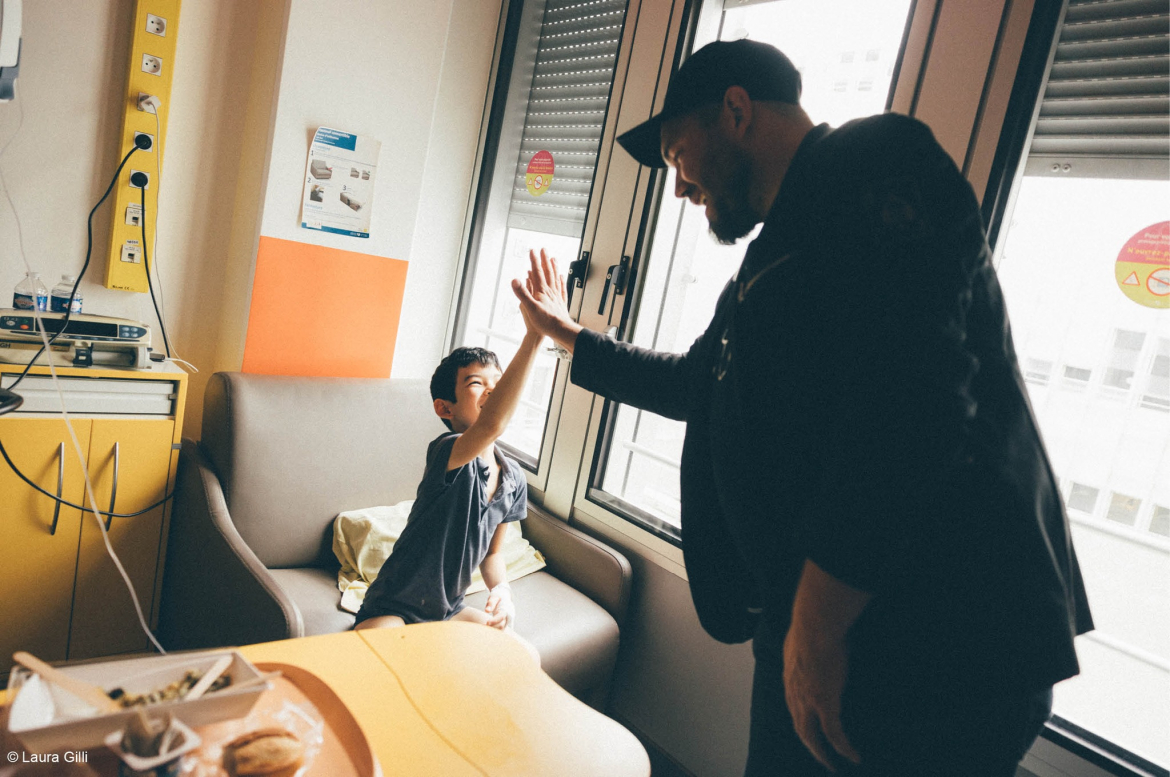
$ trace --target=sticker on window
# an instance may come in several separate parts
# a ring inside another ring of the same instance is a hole
[[[554,176],[554,163],[551,153],[545,150],[541,150],[536,153],[530,161],[526,170],[526,184],[528,192],[533,196],[540,196],[546,193],[550,187]]]
[[[1170,308],[1170,220],[1157,223],[1138,231],[1125,243],[1116,260],[1115,276],[1121,290],[1130,299],[1144,306],[1154,308]]]

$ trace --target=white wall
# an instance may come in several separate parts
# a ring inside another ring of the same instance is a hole
[[[499,0],[436,0],[424,3],[407,0],[373,3],[350,0],[323,4],[309,0],[291,1],[261,228],[262,235],[410,261],[393,371],[395,377],[429,377],[441,356],[486,92],[500,9]],[[382,143],[372,210],[371,236],[366,240],[300,228],[300,211],[306,158],[313,133],[320,125],[373,137]]]
[[[287,0],[241,3],[230,0],[200,0],[183,4],[164,165],[157,261],[171,345],[203,371],[191,378],[185,433],[198,437],[203,387],[212,371],[240,368],[258,234],[315,243],[411,261],[393,375],[428,376],[442,353],[500,9],[500,0],[451,0],[382,2]],[[85,255],[87,214],[104,191],[116,166],[134,3],[129,0],[41,0],[25,4],[21,69],[15,102],[0,105],[0,145],[15,133],[22,109],[24,122],[0,163],[20,217],[28,260],[51,288],[63,273],[80,272]],[[321,124],[373,136],[383,141],[370,240],[362,240],[299,229],[301,182],[311,133]],[[149,296],[103,288],[110,212],[105,207],[94,216],[94,258],[81,287],[87,312],[155,322]],[[11,212],[0,202],[0,307],[24,273]]]
[[[65,273],[79,273],[85,259],[87,214],[103,193],[117,165],[122,96],[125,87],[134,4],[126,0],[89,0],[83,3],[47,0],[24,4],[22,61],[15,102],[0,105],[0,139],[13,136],[22,110],[25,120],[1,162],[20,219],[28,261],[50,287]],[[206,374],[225,366],[216,357],[217,332],[222,318],[222,281],[228,261],[226,236],[233,220],[232,195],[236,188],[239,145],[259,15],[233,0],[204,0],[185,4],[181,15],[164,168],[158,249],[152,260],[159,267],[168,328],[175,349],[205,371],[192,379],[193,410],[197,408]],[[94,217],[94,253],[82,287],[87,312],[155,322],[149,296],[103,288],[110,214],[105,206]],[[0,206],[0,305],[10,305],[10,291],[25,270],[15,244],[15,225],[6,205]],[[156,332],[156,347],[161,348],[161,334]],[[198,412],[190,414],[197,430]]]

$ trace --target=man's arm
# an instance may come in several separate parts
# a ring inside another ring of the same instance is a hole
[[[844,735],[840,720],[841,702],[849,667],[846,634],[871,600],[872,594],[852,587],[827,573],[810,560],[806,560],[795,595],[791,624],[784,645],[784,685],[787,703],[798,735],[817,759],[832,770],[838,757],[825,748],[825,740],[839,754],[857,763],[861,760]]]
[[[453,445],[447,467],[448,471],[464,466],[489,450],[494,443],[503,433],[517,405],[543,335],[529,328],[524,337],[518,350],[484,405],[476,422],[460,436]]]
[[[548,336],[575,356],[570,377],[574,384],[610,399],[676,420],[686,420],[690,381],[690,360],[687,354],[663,353],[621,342],[584,328],[570,317],[566,302],[564,282],[554,260],[542,250],[539,258],[530,251],[531,268],[525,283],[513,280],[513,288],[527,317],[538,331]]]
[[[488,552],[480,566],[480,571],[489,594],[484,610],[488,617],[488,625],[501,629],[507,628],[515,618],[515,609],[511,599],[511,589],[507,582],[505,560],[503,550],[509,523],[501,523],[493,535]]]

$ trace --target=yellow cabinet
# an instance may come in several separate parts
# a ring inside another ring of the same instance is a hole
[[[72,426],[81,448],[97,505],[109,527],[106,533],[93,513],[67,507],[55,508],[54,500],[35,491],[0,460],[0,548],[5,560],[0,565],[0,675],[10,670],[12,651],[25,650],[47,660],[82,659],[151,649],[126,586],[106,548],[107,537],[133,585],[148,625],[155,627],[164,562],[170,502],[130,517],[109,517],[107,513],[134,514],[158,502],[173,491],[187,375],[176,370],[141,372],[101,370],[60,369]],[[26,396],[25,407],[0,419],[0,441],[21,471],[41,487],[69,501],[89,507],[81,460],[59,411],[60,399],[39,368],[15,389]],[[10,374],[14,368],[2,366],[0,374]]]
[[[56,510],[54,500],[35,491],[20,479],[7,465],[0,461],[0,544],[3,559],[0,563],[0,673],[9,671],[12,652],[23,649],[46,660],[66,659],[74,585],[74,571],[81,529],[81,511],[66,507]],[[59,419],[18,419],[10,415],[0,418],[0,440],[8,454],[27,477],[52,494],[59,493],[70,502],[79,503],[84,487],[81,464],[65,425]],[[74,424],[83,451],[88,451],[90,425],[88,420]]]

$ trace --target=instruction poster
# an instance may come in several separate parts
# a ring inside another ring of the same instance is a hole
[[[321,126],[316,132],[308,154],[302,205],[302,228],[368,239],[377,163],[381,143],[374,139]]]

